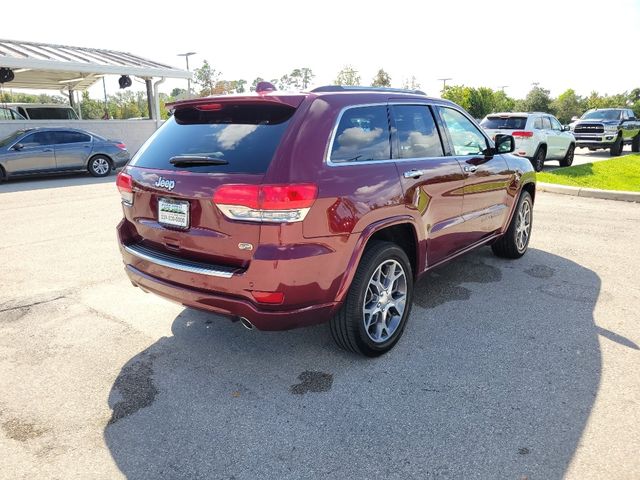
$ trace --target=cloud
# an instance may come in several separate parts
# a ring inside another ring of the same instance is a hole
[[[217,135],[217,139],[221,147],[227,150],[234,149],[237,144],[246,137],[257,129],[259,125],[227,125]]]

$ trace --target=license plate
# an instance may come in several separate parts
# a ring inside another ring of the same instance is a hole
[[[167,198],[159,198],[158,203],[158,219],[159,223],[170,226],[182,228],[189,228],[189,201],[176,200]]]

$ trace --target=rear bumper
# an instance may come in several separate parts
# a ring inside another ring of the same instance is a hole
[[[126,265],[125,270],[133,284],[148,292],[154,293],[185,306],[231,317],[245,317],[257,328],[261,330],[283,330],[312,325],[328,321],[339,307],[338,303],[330,303],[289,310],[263,310],[250,302],[242,299],[229,296],[176,285],[144,273],[130,265]]]

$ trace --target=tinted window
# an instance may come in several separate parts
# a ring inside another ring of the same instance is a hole
[[[50,145],[54,143],[49,132],[35,132],[23,138],[20,142],[25,148],[32,147],[36,147],[46,145]]]
[[[486,139],[473,123],[458,111],[448,108],[440,108],[440,113],[451,138],[453,145],[455,155],[473,155],[481,153],[487,148]]]
[[[15,132],[14,132],[8,136],[0,140],[0,147],[4,147],[9,145],[13,143],[16,139],[25,133],[25,131],[23,130],[19,130]]]
[[[406,106],[393,106],[392,110],[395,123],[399,154],[399,158],[418,158],[443,156],[443,151],[441,141],[430,109],[426,106],[416,106],[408,105]]]
[[[543,129],[550,130],[551,128],[551,124],[548,117],[542,117],[542,125]]]
[[[133,158],[130,165],[141,167],[168,170],[179,170],[185,167],[175,167],[170,161],[174,156],[203,156],[228,161],[223,165],[189,166],[188,171],[207,173],[264,173],[267,169],[291,117],[295,109],[280,105],[226,105],[215,111],[201,111],[194,108],[177,109],[174,114],[143,146]]]
[[[71,108],[41,107],[26,107],[27,112],[30,119],[40,120],[43,119],[77,119],[77,115],[75,113]]]
[[[356,107],[346,110],[341,117],[332,145],[330,158],[332,162],[361,161],[387,160],[391,158],[390,153],[390,134],[386,106],[371,106],[369,107]]]
[[[481,124],[482,127],[488,129],[520,130],[525,129],[527,121],[527,117],[505,117],[491,116],[484,119]]]
[[[554,117],[549,117],[549,118],[551,122],[552,129],[557,130],[561,130],[562,127],[561,126],[560,122]]]
[[[49,132],[52,136],[53,141],[57,144],[78,143],[90,142],[91,138],[87,135],[79,132],[67,131],[57,131],[55,132]]]

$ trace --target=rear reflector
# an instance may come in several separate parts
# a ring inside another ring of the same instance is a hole
[[[534,136],[532,131],[515,131],[510,134],[514,137],[526,137],[526,138]]]
[[[283,303],[284,299],[284,292],[277,292],[255,291],[250,291],[251,294],[256,301],[256,302],[266,304],[279,304]]]
[[[223,185],[216,190],[213,197],[214,202],[226,217],[236,220],[277,223],[302,221],[315,201],[317,194],[317,186],[313,184],[263,185],[230,184]]]
[[[116,184],[119,191],[120,191],[122,202],[127,205],[133,205],[133,189],[132,191],[133,182],[132,177],[128,174],[124,172],[120,172],[117,176],[116,180]]]

